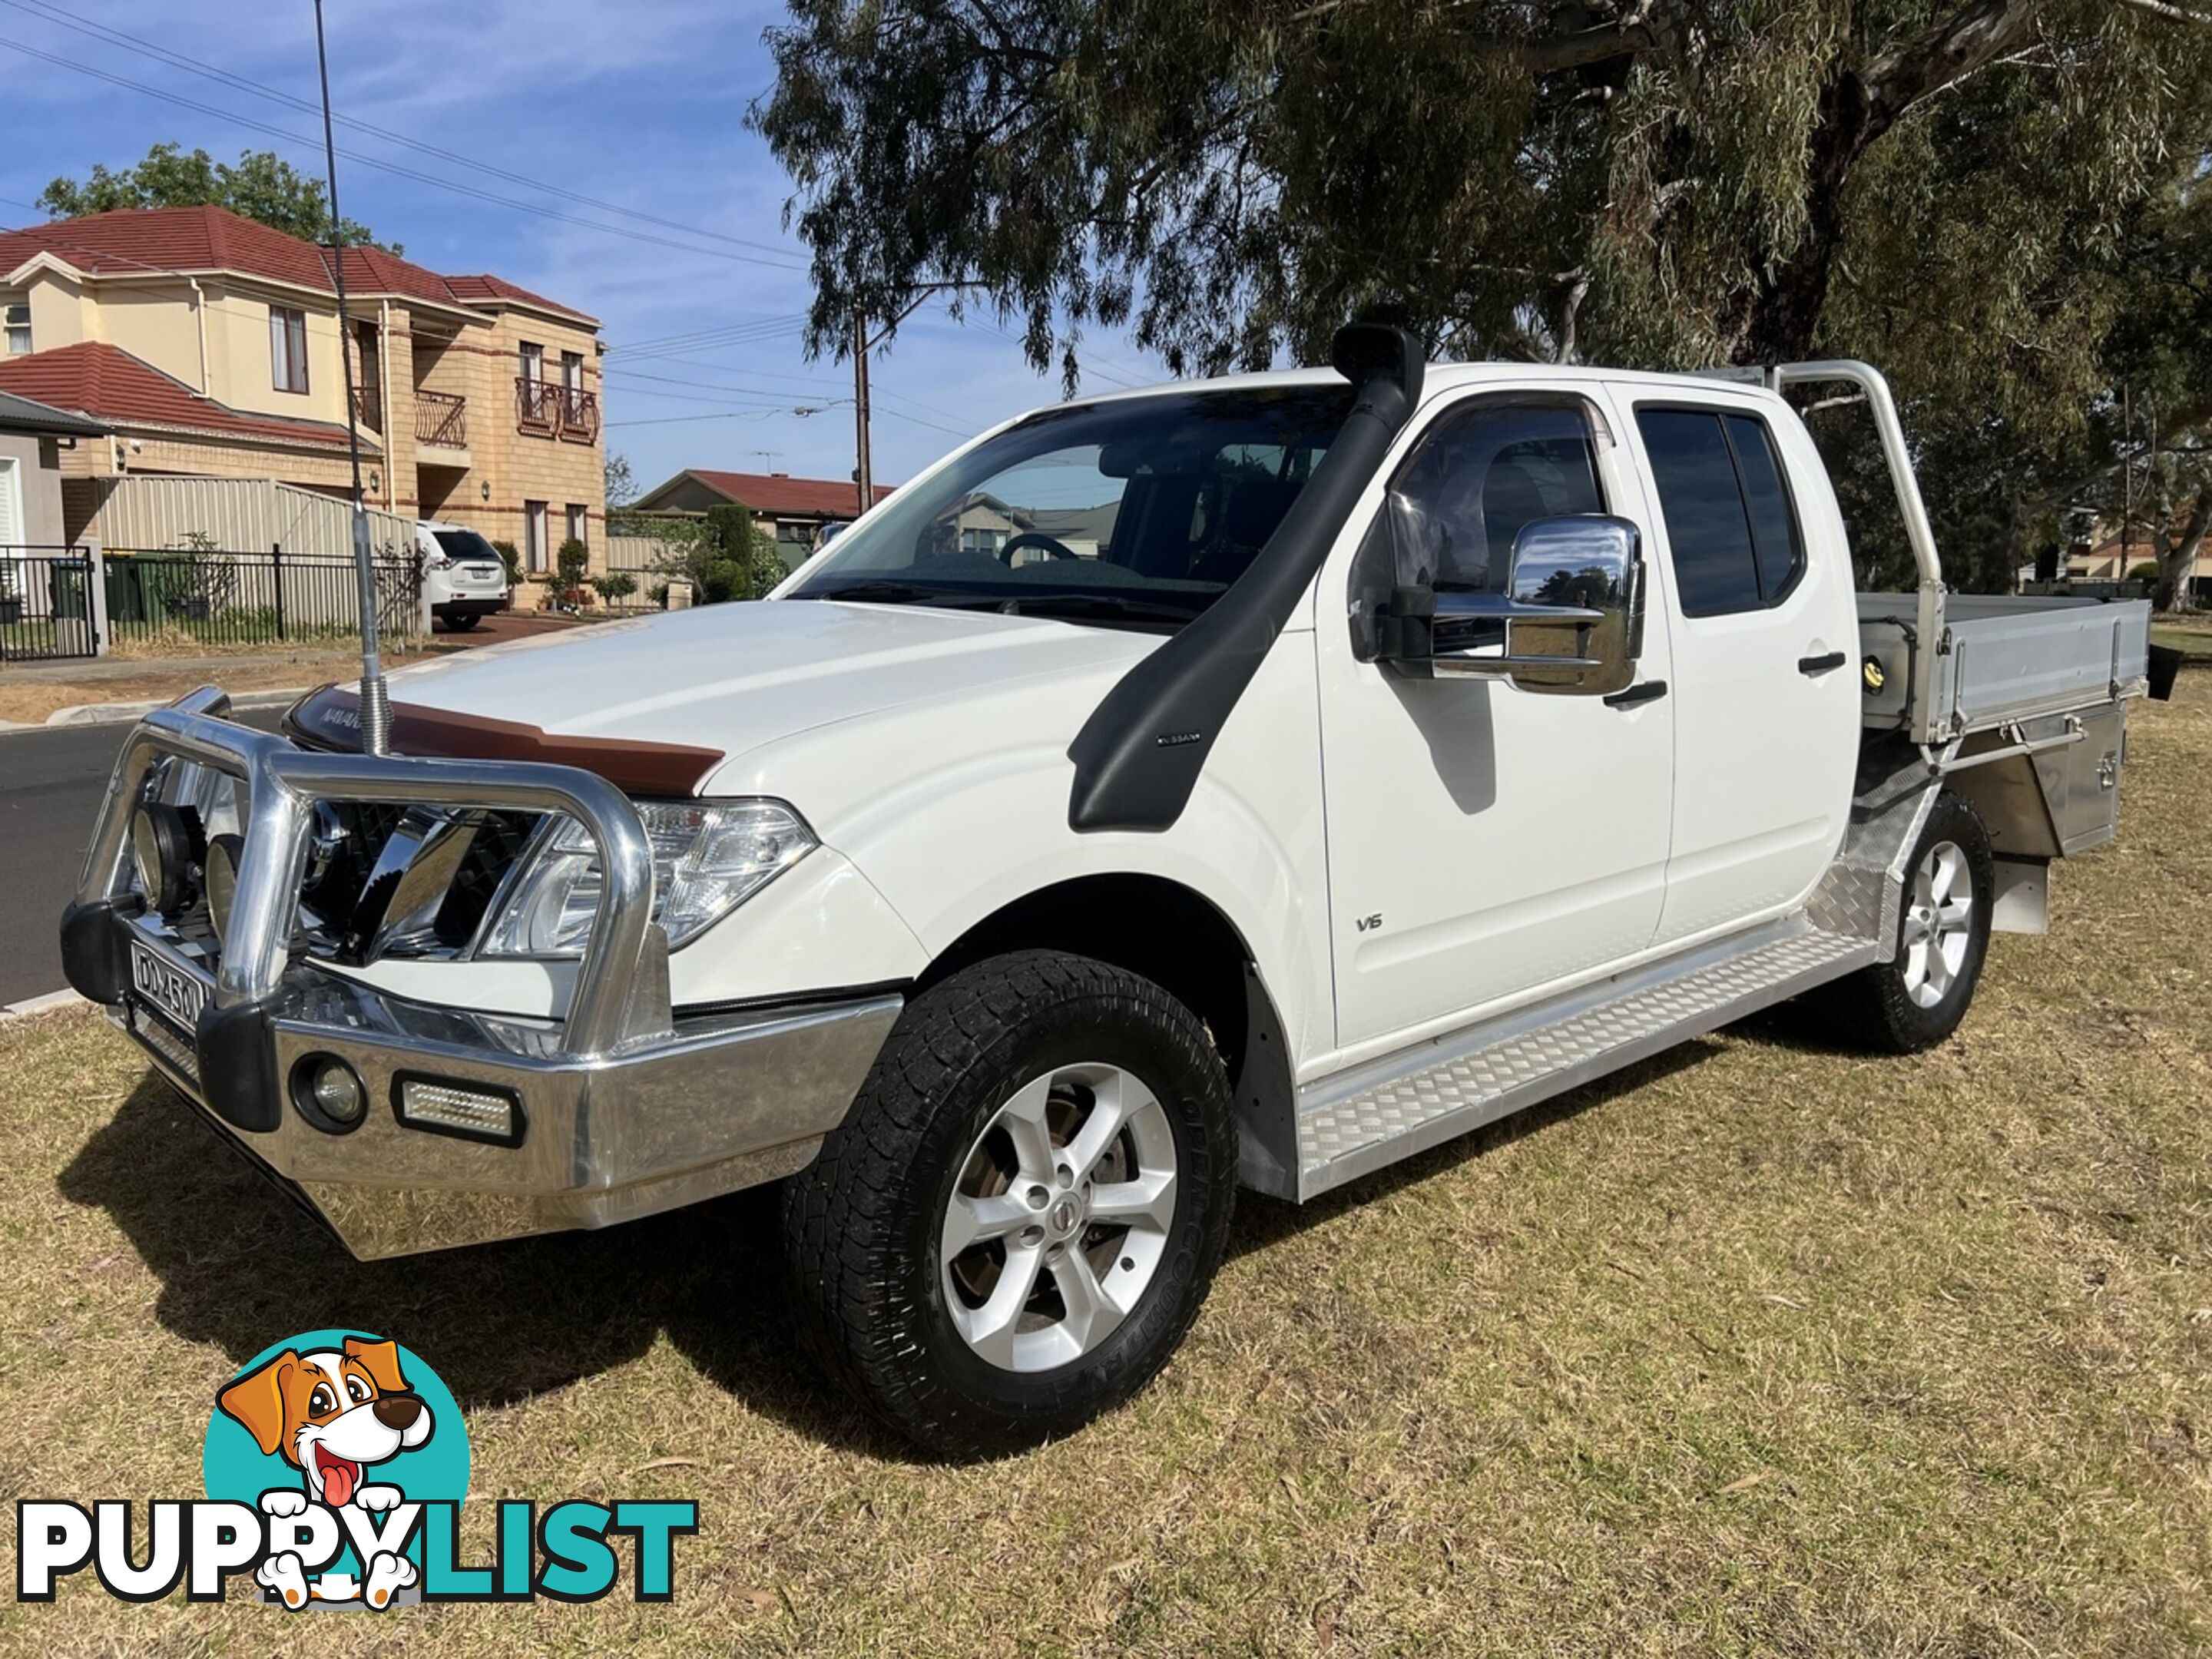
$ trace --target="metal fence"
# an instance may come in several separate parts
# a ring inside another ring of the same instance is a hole
[[[93,586],[94,561],[88,547],[0,545],[0,663],[94,657],[98,650],[98,623]]]
[[[213,646],[341,641],[358,636],[360,614],[355,563],[351,559],[270,551],[108,549],[105,554],[104,599],[113,642],[194,640]],[[408,639],[422,633],[421,575],[416,559],[381,558],[374,563],[379,627],[387,637]]]

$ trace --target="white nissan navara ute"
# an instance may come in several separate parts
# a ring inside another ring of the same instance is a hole
[[[388,737],[344,688],[303,698],[276,736],[234,723],[214,687],[143,719],[125,744],[62,932],[68,969],[226,1139],[293,1189],[363,1259],[616,1222],[780,1181],[796,1323],[823,1367],[902,1434],[940,1453],[984,1454],[1067,1432],[1144,1385],[1177,1347],[1221,1261],[1237,1188],[1302,1201],[1775,1001],[1815,993],[1868,1044],[1902,1052],[1942,1041],[1967,1011],[1993,929],[2040,930],[2051,862],[2114,835],[2125,706],[2153,678],[2144,605],[1967,598],[1947,591],[1887,387],[1856,362],[1688,377],[1503,364],[1427,366],[1410,336],[1359,325],[1340,334],[1333,368],[1175,385],[1045,408],[975,439],[867,514],[763,602],[702,608],[468,653],[393,677]],[[1787,391],[1848,382],[1879,428],[1919,572],[1913,592],[1861,594],[1832,484]]]

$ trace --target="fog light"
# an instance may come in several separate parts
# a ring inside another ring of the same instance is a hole
[[[357,1073],[344,1060],[331,1055],[308,1055],[295,1066],[290,1085],[295,1105],[308,1121],[328,1133],[344,1133],[358,1127],[364,1116],[368,1100],[367,1091]]]
[[[401,1123],[408,1127],[511,1146],[521,1144],[526,1121],[520,1098],[511,1091],[477,1084],[402,1075],[395,1083],[395,1110]]]

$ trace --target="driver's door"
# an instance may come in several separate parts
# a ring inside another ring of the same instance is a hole
[[[1634,698],[1540,693],[1489,678],[1411,678],[1384,665],[1357,661],[1343,617],[1346,569],[1333,562],[1316,616],[1340,1059],[1353,1060],[1635,955],[1650,946],[1662,908],[1672,799],[1673,702],[1650,690],[1669,674],[1666,629],[1647,628]],[[1391,478],[1378,528],[1444,583],[1503,593],[1515,535],[1533,519],[1607,512],[1643,522],[1643,498],[1624,464],[1602,388],[1562,397],[1554,382],[1542,392],[1485,392],[1458,401],[1434,417]]]

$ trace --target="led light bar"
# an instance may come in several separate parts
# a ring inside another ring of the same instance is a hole
[[[397,1117],[403,1127],[512,1147],[520,1146],[527,1125],[520,1098],[510,1091],[468,1082],[402,1074],[394,1079],[393,1104]]]

